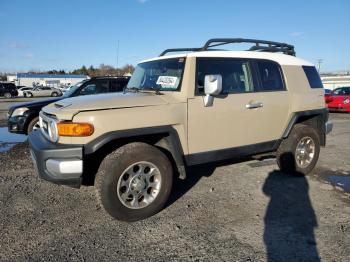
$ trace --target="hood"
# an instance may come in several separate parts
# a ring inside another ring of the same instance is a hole
[[[170,103],[168,98],[167,100],[167,95],[157,95],[152,92],[147,92],[143,93],[141,92],[139,93],[111,93],[94,95],[80,96],[61,100],[47,106],[42,110],[47,113],[56,115],[58,118],[68,120],[72,119],[73,116],[79,112],[86,111],[90,111],[112,109],[124,108],[133,107],[140,107],[162,105]]]
[[[27,102],[17,103],[9,107],[9,110],[12,111],[16,109],[16,108],[25,107],[29,108],[30,109],[39,109],[49,104],[57,101],[62,99],[62,97],[54,97],[56,98],[45,99],[41,99],[29,102]]]

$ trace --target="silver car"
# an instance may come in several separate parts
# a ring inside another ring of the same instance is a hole
[[[58,89],[50,87],[40,86],[42,87],[36,87],[33,89],[28,91],[24,91],[24,96],[27,97],[45,97],[50,96],[54,97],[61,96],[62,94],[62,92]]]

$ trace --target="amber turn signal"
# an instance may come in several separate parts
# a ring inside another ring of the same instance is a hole
[[[94,130],[94,126],[88,123],[81,123],[65,122],[61,122],[57,124],[57,127],[59,136],[65,136],[80,137],[89,136],[93,134]]]

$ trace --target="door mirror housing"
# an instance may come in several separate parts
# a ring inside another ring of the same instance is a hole
[[[204,100],[204,104],[206,107],[214,105],[213,104],[214,96],[220,94],[222,90],[222,76],[218,74],[216,75],[205,75],[204,84],[204,89],[205,95]]]

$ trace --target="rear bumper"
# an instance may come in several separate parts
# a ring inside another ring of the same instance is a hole
[[[325,123],[325,134],[329,134],[333,129],[333,123],[329,121]]]
[[[60,184],[78,188],[81,186],[83,170],[83,150],[82,146],[69,146],[52,143],[45,138],[39,130],[38,131],[34,131],[29,134],[28,139],[33,163],[36,168],[38,175],[43,179],[56,184]]]

